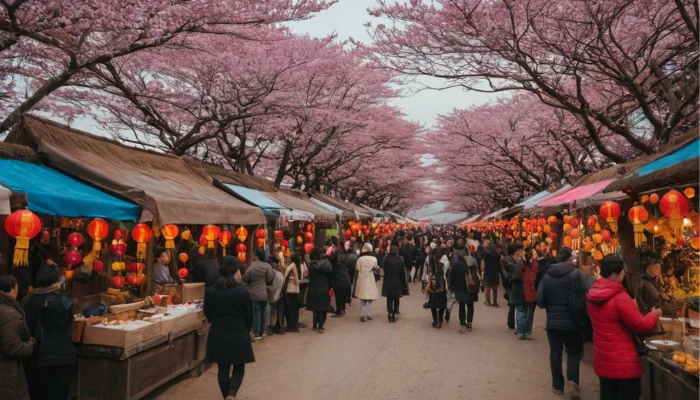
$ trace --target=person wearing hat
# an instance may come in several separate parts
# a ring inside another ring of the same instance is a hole
[[[663,300],[669,301],[668,295],[662,293],[660,282],[661,280],[661,261],[657,253],[653,253],[642,259],[642,265],[644,268],[644,274],[642,275],[641,284],[636,299],[641,313],[645,315],[655,308],[660,308]]]
[[[44,264],[37,273],[36,280],[37,287],[30,296],[26,297],[22,303],[26,316],[26,321],[32,337],[37,341],[36,351],[28,358],[25,369],[29,391],[29,395],[32,400],[39,399],[67,399],[72,377],[72,372],[76,359],[76,354],[72,339],[73,309],[74,305],[71,299],[63,295],[65,287],[65,277],[63,271],[55,266]]]
[[[355,277],[356,281],[354,297],[360,298],[361,306],[360,316],[361,322],[372,321],[371,312],[371,303],[379,297],[379,293],[374,273],[378,273],[380,270],[377,259],[373,254],[373,246],[369,243],[365,243],[362,248],[362,252],[356,263],[356,272]]]

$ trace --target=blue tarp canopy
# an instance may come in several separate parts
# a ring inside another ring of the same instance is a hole
[[[280,214],[280,210],[287,208],[285,207],[266,195],[260,191],[232,184],[224,183],[225,186],[249,202],[262,209],[263,212],[267,218],[277,218]]]
[[[0,184],[14,193],[26,195],[29,210],[39,213],[55,216],[76,217],[95,217],[117,220],[138,220],[141,214],[141,207],[137,205],[117,198],[48,167],[17,160],[0,159]]]
[[[647,164],[636,171],[636,175],[641,177],[663,169],[671,167],[680,163],[700,156],[700,139],[696,139],[682,148],[675,152],[665,156]]]

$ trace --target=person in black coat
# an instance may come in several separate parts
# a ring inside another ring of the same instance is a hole
[[[428,295],[427,308],[430,308],[433,319],[433,328],[442,328],[442,324],[444,317],[447,304],[447,295],[446,291],[447,287],[445,276],[445,264],[440,261],[442,257],[441,249],[439,247],[431,248],[431,252],[428,256],[428,280],[426,288]]]
[[[193,279],[195,283],[205,283],[205,287],[210,287],[217,283],[220,277],[220,265],[214,258],[213,249],[207,249],[205,255],[200,258],[195,262],[194,267]]]
[[[398,246],[391,246],[390,250],[390,254],[385,257],[384,261],[383,270],[384,278],[382,288],[382,296],[387,298],[387,305],[388,319],[390,323],[396,322],[396,317],[399,312],[399,300],[401,296],[408,295],[408,288],[406,274],[405,262],[403,258],[398,255]]]
[[[348,262],[350,258],[349,254],[347,253],[348,249],[345,245],[339,247],[337,238],[333,237],[333,244],[338,248],[335,265],[333,265],[334,277],[334,283],[333,287],[336,299],[336,307],[334,317],[341,317],[345,315],[346,301],[346,292],[350,279],[348,271]]]
[[[448,284],[455,296],[455,300],[459,305],[460,333],[464,333],[472,330],[472,326],[474,314],[474,303],[478,301],[478,295],[481,283],[478,271],[479,269],[476,259],[469,254],[468,248],[464,248],[464,252],[460,252],[452,258]]]
[[[225,256],[222,260],[219,272],[220,277],[214,285],[205,289],[203,309],[205,316],[211,324],[207,344],[207,359],[218,364],[218,382],[223,396],[228,400],[235,398],[242,383],[245,371],[245,364],[255,362],[251,341],[249,333],[253,324],[252,299],[247,289],[233,277],[243,266],[238,258],[231,256]]]
[[[309,279],[309,286],[307,294],[307,300],[306,309],[313,312],[313,330],[324,334],[324,326],[330,307],[330,298],[329,291],[332,286],[333,270],[331,263],[328,259],[321,261],[321,250],[317,248],[313,248],[310,254],[310,262],[308,275]]]
[[[413,267],[416,256],[416,247],[410,242],[408,237],[404,237],[402,241],[402,246],[400,252],[400,256],[403,258],[406,271],[407,282],[411,271]]]

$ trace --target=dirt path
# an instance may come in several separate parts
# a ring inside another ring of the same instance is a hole
[[[325,334],[319,334],[307,328],[296,334],[268,337],[254,346],[257,363],[247,365],[245,379],[238,398],[249,400],[283,399],[288,400],[391,400],[419,399],[423,400],[482,399],[514,400],[531,399],[545,400],[563,398],[552,393],[546,333],[543,329],[545,319],[543,310],[536,310],[533,340],[519,341],[506,326],[507,307],[493,308],[480,304],[476,306],[473,332],[460,335],[456,305],[453,311],[454,319],[441,330],[432,329],[430,311],[422,309],[423,297],[418,283],[411,286],[412,295],[401,299],[401,318],[396,324],[389,324],[386,317],[386,303],[384,298],[377,299],[372,308],[374,320],[366,323],[359,322],[359,303],[354,305],[343,318],[328,318]],[[152,395],[152,399],[221,399],[216,379],[217,367],[213,367],[202,376],[170,384]],[[590,363],[590,347],[587,347],[586,359],[581,366],[581,382],[584,399],[598,399],[598,382]],[[301,320],[310,325],[310,313],[303,310]]]

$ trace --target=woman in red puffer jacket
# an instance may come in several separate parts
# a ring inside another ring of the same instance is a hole
[[[597,280],[588,291],[587,309],[593,326],[594,370],[600,381],[600,399],[639,399],[641,394],[642,364],[632,334],[644,334],[650,332],[658,321],[661,311],[658,307],[645,316],[641,314],[636,304],[622,285],[625,274],[625,263],[619,256],[608,256],[602,260],[601,271],[602,279]]]

